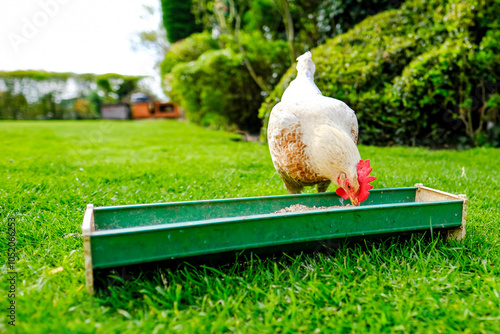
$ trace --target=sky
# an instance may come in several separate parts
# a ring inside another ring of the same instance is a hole
[[[138,32],[157,28],[162,17],[159,10],[152,16],[146,17],[145,4],[159,9],[159,0],[0,0],[0,71],[6,71],[32,69],[59,72],[92,73],[115,73],[133,75],[158,75],[154,69],[155,56],[146,50],[133,50],[131,41]]]

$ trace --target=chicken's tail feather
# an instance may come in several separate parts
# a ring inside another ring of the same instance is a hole
[[[297,64],[298,75],[306,73],[305,74],[307,75],[307,71],[309,71],[311,75],[311,77],[313,77],[315,72],[315,65],[313,61],[312,60],[312,55],[310,51],[307,51],[307,52],[297,58],[298,63]]]

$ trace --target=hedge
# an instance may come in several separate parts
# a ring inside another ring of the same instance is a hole
[[[314,60],[316,64],[316,83],[325,96],[330,96],[343,100],[357,112],[360,126],[360,141],[366,144],[385,145],[396,144],[440,147],[448,145],[499,145],[498,91],[500,80],[499,34],[500,24],[500,1],[470,0],[428,1],[412,0],[402,5],[401,9],[387,11],[368,18],[346,33],[329,40],[324,44],[312,50]],[[272,107],[279,101],[284,90],[295,75],[294,64],[282,78],[272,93],[261,106],[259,113],[264,123],[261,133],[265,139],[267,121]]]

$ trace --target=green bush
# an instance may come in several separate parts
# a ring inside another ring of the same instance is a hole
[[[243,61],[243,55],[239,52],[237,44],[230,36],[223,35],[216,41],[207,39],[208,33],[194,35],[179,43],[168,53],[162,67],[164,82],[168,94],[173,101],[181,105],[186,111],[186,115],[189,120],[201,125],[229,129],[237,128],[251,132],[258,132],[261,126],[261,121],[258,117],[258,110],[264,98],[262,91],[250,75]],[[241,33],[240,40],[245,50],[245,54],[256,72],[268,86],[274,86],[284,72],[289,67],[287,43],[282,41],[267,41],[258,33],[251,34]],[[196,52],[188,52],[196,45],[200,46],[196,41],[204,41],[202,47],[196,48]]]
[[[360,141],[371,145],[404,144],[443,145],[447,143],[458,143],[481,144],[488,141],[494,145],[499,145],[494,130],[498,125],[498,83],[500,79],[499,37],[498,33],[500,17],[498,2],[496,7],[492,1],[476,0],[425,1],[413,0],[405,3],[400,9],[387,11],[368,18],[346,33],[328,41],[312,51],[317,68],[315,82],[325,95],[343,100],[357,112],[360,125]],[[264,122],[262,133],[266,132],[267,119],[272,108],[279,100],[284,90],[295,76],[295,70],[291,67],[259,110]]]
[[[219,48],[218,43],[214,40],[209,32],[202,32],[193,34],[182,41],[172,45],[166,55],[161,65],[161,71],[163,75],[172,71],[173,67],[177,64],[183,62],[187,62],[195,60],[202,54],[207,51]]]

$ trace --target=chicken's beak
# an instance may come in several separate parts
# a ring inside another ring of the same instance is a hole
[[[360,203],[357,198],[353,197],[349,197],[352,205],[355,206],[359,206],[360,204]]]

